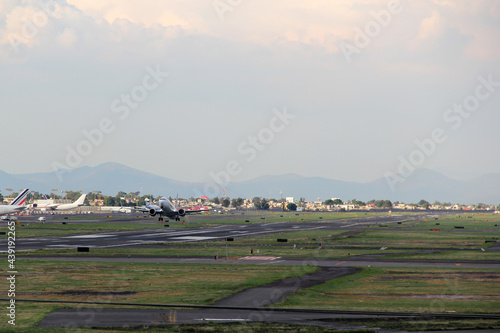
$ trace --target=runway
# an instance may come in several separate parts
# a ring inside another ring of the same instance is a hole
[[[148,229],[133,231],[126,231],[86,234],[66,236],[59,236],[28,238],[18,238],[23,235],[20,229],[16,243],[16,251],[21,251],[45,249],[74,249],[80,247],[86,247],[98,249],[142,246],[150,244],[167,243],[171,244],[212,240],[223,240],[227,238],[242,238],[296,231],[321,230],[344,230],[357,229],[382,223],[387,224],[415,220],[415,217],[407,216],[378,216],[376,217],[360,218],[345,220],[336,220],[298,223],[284,222],[249,224],[244,225],[238,224],[225,224],[196,228],[178,228],[172,227],[160,229]],[[83,220],[76,223],[113,223],[106,219],[98,220]],[[7,239],[1,238],[0,243],[0,252],[7,248]],[[36,223],[36,218],[24,218],[23,223]],[[133,218],[128,218],[133,222]],[[123,222],[123,218],[118,221]]]

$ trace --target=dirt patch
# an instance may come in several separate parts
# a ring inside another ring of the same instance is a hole
[[[221,300],[217,301],[214,305],[223,306],[241,306],[264,307],[282,301],[290,295],[301,289],[309,288],[316,285],[322,284],[330,280],[344,276],[355,274],[362,269],[347,267],[324,267],[318,271],[298,277],[288,278],[276,281],[266,285],[248,289]]]

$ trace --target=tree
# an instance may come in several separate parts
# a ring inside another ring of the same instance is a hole
[[[324,205],[334,205],[334,201],[332,199],[328,199],[324,201]]]
[[[421,199],[423,200],[421,200],[418,202],[418,206],[419,206],[427,210],[429,208],[430,204],[430,203],[425,200]]]
[[[152,195],[144,195],[140,197],[137,200],[137,205],[140,206],[144,206],[145,204],[146,199],[147,199],[151,202],[154,199]]]
[[[217,197],[215,197],[210,200],[210,201],[215,204],[218,205],[220,204],[219,198]]]
[[[333,204],[338,205],[344,204],[342,203],[344,202],[340,199],[338,198],[334,200],[333,199]]]
[[[228,208],[231,203],[230,199],[228,198],[226,198],[222,200],[222,206]]]
[[[263,198],[261,201],[261,209],[262,209],[266,210],[270,208],[269,201],[267,199]]]
[[[389,200],[376,200],[374,203],[375,207],[380,208],[392,208],[392,202]]]
[[[244,200],[241,198],[235,198],[237,199],[233,199],[231,203],[233,207],[237,208],[241,206],[242,205],[243,205]]]
[[[361,201],[359,201],[356,199],[352,199],[351,202],[353,205],[364,206],[366,205],[366,203]]]
[[[252,201],[254,205],[255,208],[260,210],[261,209],[266,209],[266,211],[270,207],[267,199],[263,198],[262,199],[258,197],[254,197]]]
[[[287,207],[288,210],[292,211],[296,211],[297,209],[297,205],[295,203],[289,202],[291,203],[288,203],[286,207]]]
[[[261,200],[260,197],[254,197],[252,200],[252,204],[253,202],[254,206],[256,209],[260,209]]]
[[[116,204],[116,199],[115,197],[107,196],[106,196],[104,200],[104,205],[107,206],[115,206]]]

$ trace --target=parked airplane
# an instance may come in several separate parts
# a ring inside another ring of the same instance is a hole
[[[47,209],[54,210],[68,210],[75,209],[83,205],[84,202],[87,194],[82,194],[75,202],[67,204],[53,204],[33,205],[34,209],[35,208],[43,210],[49,210]]]
[[[145,208],[136,208],[137,211],[147,212],[152,216],[159,215],[159,221],[162,223],[163,219],[162,215],[180,222],[180,217],[183,217],[187,214],[205,212],[209,210],[205,208],[191,209],[182,209],[184,208],[177,209],[168,198],[162,196],[159,200],[158,205],[149,204],[149,200],[146,199],[146,204]]]
[[[0,215],[11,214],[19,212],[24,210],[28,207],[23,205],[29,192],[30,192],[29,189],[25,189],[8,205],[0,205]]]

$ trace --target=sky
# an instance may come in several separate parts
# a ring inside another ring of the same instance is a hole
[[[416,168],[435,170],[455,179],[464,180],[490,173],[500,173],[500,130],[500,2],[496,0],[473,1],[317,0],[304,1],[224,0],[141,1],[119,0],[0,0],[0,92],[2,156],[0,170],[15,174],[49,172],[114,162],[180,181],[201,182],[242,181],[265,175],[294,174],[365,183],[385,176],[389,185],[411,176]]]

